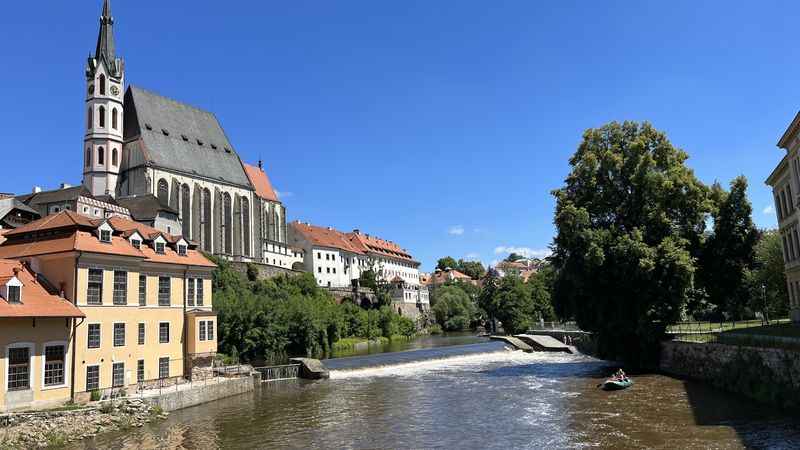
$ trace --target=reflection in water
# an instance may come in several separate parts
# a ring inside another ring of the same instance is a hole
[[[699,385],[656,375],[637,376],[633,389],[608,393],[595,387],[611,369],[603,362],[579,355],[509,352],[494,342],[389,355],[328,361],[335,369],[329,382],[288,381],[265,384],[256,392],[173,413],[167,420],[125,433],[105,435],[76,445],[72,448],[408,448],[570,448],[589,447],[612,448],[734,448],[750,447],[793,448],[800,440],[799,423],[787,417],[775,416],[767,409]]]

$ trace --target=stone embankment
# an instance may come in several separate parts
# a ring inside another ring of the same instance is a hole
[[[744,395],[755,400],[781,407],[795,409],[800,408],[800,353],[794,350],[751,347],[711,343],[707,344],[671,341],[662,343],[660,369],[668,374],[707,382],[717,388]]]
[[[62,411],[46,411],[31,413],[20,413],[0,415],[0,449],[27,449],[61,445],[111,431],[140,427],[153,420],[166,418],[168,416],[162,410],[138,399],[127,399],[114,402],[107,402],[97,405]]]

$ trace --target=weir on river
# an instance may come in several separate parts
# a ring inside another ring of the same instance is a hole
[[[138,429],[101,436],[69,448],[296,448],[413,449],[417,448],[504,449],[597,447],[602,448],[790,448],[800,440],[800,424],[794,419],[700,384],[657,375],[638,375],[635,386],[624,391],[608,393],[594,387],[614,369],[605,362],[579,354],[539,352],[527,353],[511,349],[502,342],[474,338],[471,344],[324,360],[331,373],[328,381],[289,380],[262,384],[255,392],[172,413],[168,419]],[[431,348],[443,341],[428,337],[419,340]]]

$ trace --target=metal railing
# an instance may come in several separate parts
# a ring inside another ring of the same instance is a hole
[[[286,380],[299,378],[300,374],[300,364],[291,364],[287,365],[255,367],[254,370],[260,372],[262,377],[262,382]]]
[[[581,331],[575,322],[546,322],[542,321],[535,324],[531,329],[533,331]]]

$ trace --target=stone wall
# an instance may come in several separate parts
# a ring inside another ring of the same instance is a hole
[[[304,272],[281,267],[257,263],[248,263],[233,261],[229,262],[233,268],[239,272],[246,275],[247,273],[248,264],[251,264],[258,269],[260,279],[267,279],[282,275],[294,275],[304,273]]]
[[[718,388],[741,394],[755,400],[786,408],[800,408],[800,352],[790,350],[748,347],[719,344],[705,344],[669,341],[663,343],[659,369],[671,375],[705,381]]]
[[[164,392],[160,396],[149,398],[144,398],[144,401],[154,406],[158,406],[165,411],[172,411],[189,407],[248,392],[253,391],[256,384],[260,382],[260,376],[255,377],[240,377],[220,380],[219,382],[210,383],[206,385],[199,385],[188,389],[178,390],[174,392]]]

